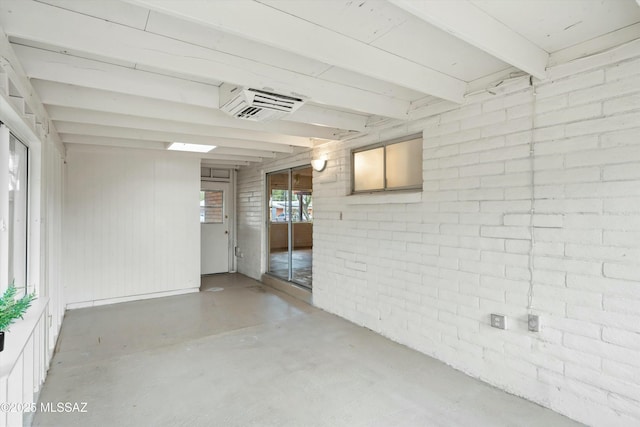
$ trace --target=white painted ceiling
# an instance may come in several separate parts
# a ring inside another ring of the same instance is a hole
[[[217,145],[215,150],[203,156],[209,164],[230,165],[250,164],[312,145],[315,140],[340,139],[368,130],[382,119],[404,120],[417,106],[440,100],[462,103],[469,89],[519,70],[540,78],[555,54],[571,60],[570,50],[608,34],[610,40],[640,38],[640,7],[635,0],[295,0],[41,0],[1,0],[0,25],[65,144],[86,144],[156,149],[163,149],[172,141]],[[306,104],[285,119],[266,122],[254,122],[232,118],[219,110],[219,87],[223,82],[307,98]]]

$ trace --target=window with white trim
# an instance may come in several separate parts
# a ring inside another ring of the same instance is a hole
[[[351,155],[352,169],[352,194],[387,191],[408,190],[421,190],[423,185],[422,174],[423,161],[422,156],[422,135],[413,136],[389,141],[353,150]]]

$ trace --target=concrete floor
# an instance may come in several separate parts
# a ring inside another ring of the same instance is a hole
[[[274,291],[246,277],[236,274],[203,277],[203,292],[194,294],[69,311],[65,317],[58,348],[39,402],[87,402],[86,413],[36,413],[34,426],[422,426],[573,426],[577,424],[551,411],[472,379],[431,358],[392,342],[372,332]]]
[[[292,254],[292,261],[293,265],[292,276],[292,281],[309,289],[312,289],[312,249],[295,249]],[[289,259],[287,251],[273,252],[270,254],[269,273],[284,280],[288,280],[288,271]]]

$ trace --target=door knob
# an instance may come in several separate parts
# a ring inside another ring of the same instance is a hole
[[[229,231],[225,230],[225,234],[228,234],[228,232]]]

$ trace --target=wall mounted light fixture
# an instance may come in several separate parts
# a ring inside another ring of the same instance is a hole
[[[315,171],[320,172],[324,170],[326,166],[327,162],[327,160],[323,158],[318,158],[320,159],[313,159],[311,162],[312,167]]]

